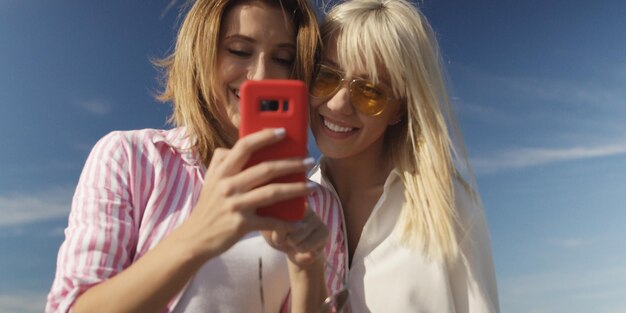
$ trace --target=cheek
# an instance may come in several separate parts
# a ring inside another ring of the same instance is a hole
[[[317,98],[310,97],[309,100],[309,104],[311,111],[318,109],[319,107],[323,102],[321,99]]]
[[[290,79],[291,77],[291,69],[281,65],[274,65],[277,66],[273,69],[272,70],[273,73],[277,73],[275,75],[276,78],[281,79]]]
[[[217,75],[220,84],[227,84],[237,79],[242,75],[245,75],[246,68],[244,64],[240,61],[227,56],[224,56],[217,59]]]
[[[389,122],[391,123],[396,122],[401,119],[406,118],[407,114],[409,114],[405,111],[407,111],[406,107],[403,103],[399,102],[394,102],[390,107],[390,113]]]

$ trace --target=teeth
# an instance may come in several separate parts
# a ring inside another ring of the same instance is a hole
[[[331,130],[335,132],[345,133],[353,130],[353,128],[338,126],[340,125],[333,124],[324,119],[324,125]]]

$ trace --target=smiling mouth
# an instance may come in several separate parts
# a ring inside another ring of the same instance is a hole
[[[356,128],[347,127],[338,125],[331,122],[322,116],[322,121],[324,126],[328,129],[333,132],[340,133],[347,133],[355,130]]]

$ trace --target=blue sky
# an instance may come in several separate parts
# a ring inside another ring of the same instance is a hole
[[[626,303],[626,193],[626,2],[615,0],[593,1],[536,0],[522,1],[472,1],[424,0],[419,3],[438,33],[452,87],[453,100],[475,171],[491,230],[502,311],[514,313],[626,313]],[[41,312],[54,274],[57,249],[63,238],[71,196],[87,154],[97,140],[113,129],[163,128],[171,107],[153,100],[158,74],[148,59],[165,55],[172,45],[176,30],[177,9],[166,10],[170,1],[82,1],[0,0],[0,231],[0,312]]]

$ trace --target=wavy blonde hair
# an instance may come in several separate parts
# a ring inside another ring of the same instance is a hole
[[[394,96],[403,100],[404,112],[400,123],[388,127],[385,136],[385,150],[392,159],[396,169],[400,171],[405,190],[405,201],[399,223],[396,227],[402,242],[409,246],[423,249],[427,256],[452,260],[458,255],[458,242],[456,236],[458,226],[455,205],[454,179],[459,178],[465,187],[469,187],[458,173],[454,162],[460,160],[469,170],[469,165],[458,126],[451,111],[441,64],[441,59],[435,34],[426,19],[416,7],[404,0],[350,0],[333,7],[329,12],[321,29],[323,42],[327,44],[332,37],[337,38],[338,63],[344,69],[365,69],[375,83],[380,75],[377,65],[383,65],[390,77]],[[453,144],[450,129],[457,141]]]
[[[237,139],[237,131],[230,121],[224,108],[225,100],[221,99],[217,89],[221,86],[216,80],[217,57],[222,19],[232,7],[239,4],[259,2],[284,9],[288,21],[293,21],[296,31],[296,41],[297,51],[291,78],[303,80],[308,84],[311,78],[319,48],[320,36],[316,12],[308,0],[199,0],[194,1],[182,22],[178,34],[175,48],[172,54],[164,59],[155,61],[156,65],[164,69],[165,89],[156,97],[161,101],[173,103],[173,113],[168,120],[176,126],[184,126],[203,163],[208,164],[214,150],[219,147],[231,147]]]

